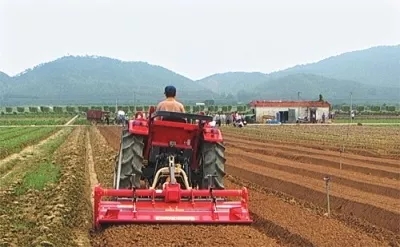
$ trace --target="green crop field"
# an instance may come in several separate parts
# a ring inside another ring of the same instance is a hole
[[[46,138],[58,130],[58,128],[54,127],[47,127],[31,128],[29,127],[13,128],[0,128],[0,159],[5,157],[11,154],[20,152],[23,148],[30,145],[35,144]]]
[[[74,115],[68,114],[50,114],[39,113],[35,114],[8,114],[0,115],[0,126],[15,125],[27,126],[32,125],[62,125],[68,122]]]

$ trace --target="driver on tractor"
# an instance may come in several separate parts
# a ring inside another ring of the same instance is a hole
[[[173,86],[166,86],[164,92],[166,99],[162,101],[159,103],[158,104],[156,108],[156,111],[161,111],[180,112],[185,113],[185,110],[183,104],[179,102],[175,99],[176,95],[176,88]],[[158,120],[159,118],[155,119]]]
[[[164,93],[166,97],[166,99],[158,104],[156,108],[156,111],[163,111],[180,112],[184,113],[185,111],[183,104],[179,102],[175,99],[176,93],[176,88],[173,86],[166,86],[165,89]]]

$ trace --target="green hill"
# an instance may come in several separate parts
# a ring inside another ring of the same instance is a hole
[[[320,93],[325,99],[333,103],[349,102],[349,92],[353,92],[354,102],[391,102],[400,103],[400,45],[396,46],[381,46],[359,51],[350,52],[328,58],[312,64],[300,65],[280,71],[268,74],[257,72],[231,72],[212,75],[198,81],[194,81],[165,68],[143,62],[125,62],[112,58],[92,56],[69,56],[60,58],[54,61],[42,64],[12,77],[0,72],[0,103],[12,105],[34,104],[38,105],[51,104],[111,104],[116,102],[128,104],[143,104],[154,103],[164,98],[163,89],[166,85],[173,84],[178,88],[178,98],[185,103],[203,102],[208,99],[213,99],[218,103],[246,102],[255,99],[297,99],[297,92],[301,92],[301,99],[316,99]]]
[[[270,76],[277,76],[279,77],[284,75],[302,73],[309,73],[337,79],[357,81],[361,83],[376,86],[400,87],[400,45],[394,46],[380,46],[367,49],[349,52],[328,58],[315,63],[300,65],[270,74]]]
[[[355,101],[370,102],[390,102],[399,103],[400,99],[400,45],[395,46],[381,46],[359,51],[349,52],[322,60],[316,63],[301,65],[268,74],[239,72],[231,72],[212,75],[197,81],[199,83],[203,85],[217,93],[233,93],[241,101],[247,101],[255,98],[280,99],[297,99],[297,92],[301,92],[302,98],[318,97],[320,93],[327,96],[325,98],[331,101],[340,103],[349,100],[349,94],[352,90]],[[212,85],[218,85],[216,88]]]
[[[236,95],[239,91],[244,90],[250,86],[248,85],[258,85],[267,81],[268,77],[264,74],[260,72],[228,72],[226,73],[215,74],[202,79],[197,82],[203,85],[211,90],[216,93],[223,94],[223,93]]]
[[[177,87],[179,99],[186,101],[202,101],[214,95],[211,91],[207,89],[195,82],[185,77],[159,66],[152,65],[142,62],[125,62],[115,59],[105,57],[87,56],[83,57],[79,56],[68,56],[37,66],[9,79],[6,83],[8,84],[8,89],[4,97],[4,101],[11,104],[80,104],[84,103],[91,104],[113,103],[117,100],[127,104],[157,102],[164,97],[163,90],[166,85],[172,84]]]
[[[374,87],[357,82],[348,80],[339,80],[312,74],[293,74],[274,79],[270,79],[268,82],[256,86],[254,91],[249,95],[242,95],[242,97],[249,97],[273,99],[289,99],[296,100],[299,91],[302,99],[312,99],[317,100],[320,93],[324,98],[334,103],[339,102],[349,102],[350,98],[350,92],[352,92],[352,98],[354,103],[379,102],[390,102],[399,103],[400,95],[400,87]]]

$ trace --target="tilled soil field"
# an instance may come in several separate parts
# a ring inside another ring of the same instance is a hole
[[[261,139],[252,140],[247,136],[239,136],[232,130],[224,131],[227,163],[225,184],[227,188],[239,188],[246,185],[250,192],[250,209],[254,224],[247,226],[207,225],[136,225],[110,226],[99,232],[91,231],[92,212],[91,199],[93,186],[99,183],[105,187],[112,187],[114,161],[119,147],[121,128],[109,126],[80,126],[70,130],[65,130],[41,149],[14,166],[6,164],[10,175],[0,177],[0,225],[0,246],[400,246],[399,217],[400,213],[399,196],[400,192],[399,161],[391,159],[347,154],[342,158],[342,169],[339,168],[339,154],[331,150],[275,142],[268,142]],[[330,198],[331,202],[331,216],[326,215],[326,196],[323,176],[331,176]],[[35,189],[30,188],[31,183],[38,184],[49,171],[56,172],[52,182]],[[50,170],[42,174],[43,169]]]
[[[206,245],[229,246],[369,246],[399,246],[400,236],[399,165],[397,160],[372,158],[356,155],[347,155],[342,160],[342,170],[338,166],[338,158],[335,152],[292,145],[266,143],[261,140],[255,141],[239,138],[230,132],[224,134],[226,150],[227,165],[226,170],[228,175],[225,183],[228,188],[234,188],[246,185],[250,190],[250,208],[254,223],[250,226],[231,226],[143,225],[112,226],[99,233],[92,235],[92,246],[121,246],[130,243],[140,246],[195,246]],[[93,148],[94,166],[100,183],[108,187],[112,186],[113,164],[119,145],[121,129],[117,127],[103,126],[91,129],[90,138]],[[331,217],[326,216],[326,199],[325,184],[323,178],[328,175],[331,177]]]

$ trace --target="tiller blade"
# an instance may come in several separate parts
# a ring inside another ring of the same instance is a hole
[[[211,190],[181,189],[179,183],[174,184],[167,184],[163,190],[149,189],[104,189],[99,186],[95,187],[94,194],[94,227],[98,229],[103,224],[132,223],[181,223],[204,224],[214,223],[219,224],[248,224],[252,223],[249,213],[248,206],[248,192],[246,188],[238,190]],[[126,200],[110,201],[102,201],[101,198],[106,196],[117,197],[124,197]],[[240,197],[241,201],[228,201],[223,197]]]

